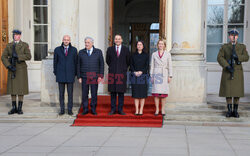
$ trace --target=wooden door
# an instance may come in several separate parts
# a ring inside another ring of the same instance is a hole
[[[109,34],[108,38],[109,42],[109,46],[112,46],[113,44],[113,30],[114,16],[114,0],[109,0]]]
[[[160,0],[159,13],[159,22],[160,26],[159,33],[159,38],[162,39],[166,40],[166,10],[167,0]]]
[[[134,52],[136,51],[136,42],[139,41],[139,40],[144,42],[145,47],[146,51],[150,51],[149,50],[150,39],[149,41],[150,33],[150,27],[151,23],[140,23],[136,24],[131,24],[131,29],[132,27],[131,32],[132,36],[131,51]]]
[[[162,39],[166,40],[166,14],[167,14],[166,10],[167,4],[167,0],[158,0],[160,1],[159,10],[159,21],[160,27],[159,34],[159,38]],[[112,46],[113,44],[113,32],[114,16],[114,0],[109,0],[109,34],[108,38],[109,42],[109,46]]]
[[[6,45],[8,42],[8,0],[0,0],[0,33],[1,37],[0,42],[0,56],[2,56],[3,51],[6,46]],[[7,71],[3,64],[2,65],[2,61],[0,61],[0,95],[2,95],[6,93],[7,87]]]

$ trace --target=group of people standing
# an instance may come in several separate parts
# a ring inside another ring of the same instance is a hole
[[[123,40],[121,35],[117,34],[114,39],[114,46],[108,47],[106,54],[106,62],[108,66],[108,90],[111,96],[111,110],[108,115],[116,114],[125,115],[123,110],[124,100],[124,94],[127,88],[127,76],[132,86],[132,94],[135,104],[135,115],[143,115],[143,109],[148,93],[148,87],[150,80],[152,84],[152,95],[154,98],[156,108],[155,115],[165,115],[165,109],[166,99],[169,93],[169,84],[172,79],[172,61],[170,52],[166,51],[166,42],[162,40],[157,41],[157,51],[152,54],[151,59],[151,65],[149,69],[149,53],[145,48],[143,41],[138,41],[136,45],[136,51],[131,54],[128,48],[122,44]],[[71,40],[69,35],[63,36],[62,45],[54,49],[53,72],[56,77],[56,83],[58,81],[60,109],[59,115],[65,114],[65,104],[64,100],[65,90],[67,86],[68,100],[68,114],[73,115],[72,109],[73,105],[73,88],[76,76],[82,87],[82,101],[83,111],[82,115],[88,114],[89,103],[88,99],[89,89],[91,92],[91,100],[90,105],[92,114],[96,115],[98,84],[104,81],[104,60],[102,51],[94,46],[94,39],[90,37],[85,37],[85,48],[77,52],[77,49],[71,45]],[[245,45],[237,42],[239,33],[236,29],[228,31],[230,42],[221,46],[217,59],[223,69],[219,96],[226,97],[228,112],[227,110],[226,117],[239,117],[238,108],[240,97],[244,97],[244,80],[242,62],[246,62],[250,59]],[[13,30],[13,41],[6,46],[1,58],[4,65],[8,70],[7,94],[11,94],[12,104],[12,108],[7,114],[23,114],[22,108],[24,95],[28,94],[28,78],[26,61],[31,59],[31,55],[29,47],[27,43],[21,41],[21,30]],[[160,101],[162,105],[160,111],[159,107]],[[17,104],[17,96],[18,98],[18,107]]]
[[[72,109],[73,105],[73,86],[76,75],[79,82],[82,86],[82,102],[83,110],[82,115],[85,115],[89,113],[89,104],[88,95],[90,89],[91,95],[91,100],[90,105],[92,114],[96,115],[98,84],[104,81],[104,60],[102,52],[100,49],[94,47],[94,39],[90,37],[86,37],[84,41],[85,43],[85,49],[80,50],[78,54],[76,48],[71,45],[70,40],[70,36],[66,35],[63,38],[62,45],[56,48],[54,52],[54,73],[59,86],[60,110],[59,115],[65,114],[65,104],[64,100],[65,86],[67,86],[68,98],[68,114],[73,115]],[[110,92],[111,102],[111,109],[108,115],[118,114],[123,115],[127,114],[123,111],[124,99],[124,94],[127,88],[127,76],[132,86],[132,96],[135,100],[135,115],[143,115],[143,110],[145,99],[148,95],[148,83],[150,79],[149,72],[149,55],[145,48],[143,41],[138,41],[136,50],[132,55],[127,47],[122,44],[123,40],[121,35],[115,35],[114,42],[114,46],[108,47],[106,54],[106,62],[108,66],[108,91]],[[153,96],[155,96],[156,110],[155,115],[159,115],[159,101],[161,98],[163,104],[162,111],[162,115],[165,115],[164,106],[169,90],[169,86],[172,76],[172,64],[170,52],[166,52],[166,44],[164,40],[159,40],[157,45],[159,50],[152,55],[152,65],[150,71],[151,79],[153,86]],[[128,76],[128,68],[131,72]],[[118,107],[117,104],[117,99],[118,101]]]

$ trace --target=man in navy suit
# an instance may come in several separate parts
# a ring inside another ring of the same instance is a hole
[[[54,49],[54,59],[53,63],[54,69],[54,73],[56,77],[56,83],[57,81],[59,86],[59,90],[60,110],[59,115],[61,115],[65,114],[65,105],[64,101],[65,87],[67,84],[68,102],[68,113],[69,115],[73,115],[72,109],[73,105],[73,86],[75,79],[77,67],[77,49],[71,45],[70,40],[71,42],[70,36],[66,34],[63,38],[62,45]]]
[[[111,94],[111,110],[109,114],[110,115],[116,114],[116,110],[117,96],[118,94],[118,114],[123,115],[125,115],[125,112],[123,111],[124,99],[124,93],[126,92],[127,84],[127,70],[129,66],[130,62],[130,54],[129,50],[126,46],[122,45],[123,40],[121,35],[117,34],[114,39],[115,45],[110,47],[107,49],[106,58],[106,64],[107,62],[109,68],[108,85],[108,90]]]
[[[97,103],[97,97],[98,85],[102,80],[104,72],[104,62],[103,55],[101,50],[96,48],[93,46],[94,42],[93,38],[89,37],[86,37],[84,41],[85,41],[85,49],[83,49],[79,51],[77,67],[77,77],[79,81],[82,85],[82,102],[84,111],[83,111],[82,115],[84,115],[88,114],[88,97],[90,87],[91,89],[91,102],[90,104],[91,108],[91,112],[93,115],[97,115],[96,109]]]

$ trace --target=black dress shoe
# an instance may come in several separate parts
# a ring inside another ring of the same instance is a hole
[[[126,113],[122,111],[117,113],[121,115],[126,115]]]
[[[72,110],[69,110],[68,113],[68,115],[72,116],[73,114]]]
[[[165,115],[166,114],[162,114],[163,118]]]
[[[109,111],[109,115],[114,115],[115,113],[115,111],[111,111],[110,113]]]
[[[95,111],[90,112],[94,115],[97,115],[97,112]]]
[[[65,114],[65,111],[63,110],[62,109],[59,113],[60,116]]]
[[[88,114],[88,111],[85,111],[81,114],[84,115]]]
[[[153,115],[157,116],[160,115],[156,113]]]

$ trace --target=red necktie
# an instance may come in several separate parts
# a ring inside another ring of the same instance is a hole
[[[69,55],[68,54],[68,50],[69,49],[65,48],[65,56]]]
[[[117,52],[116,50],[117,54],[117,57],[119,57],[119,46],[117,46]]]

